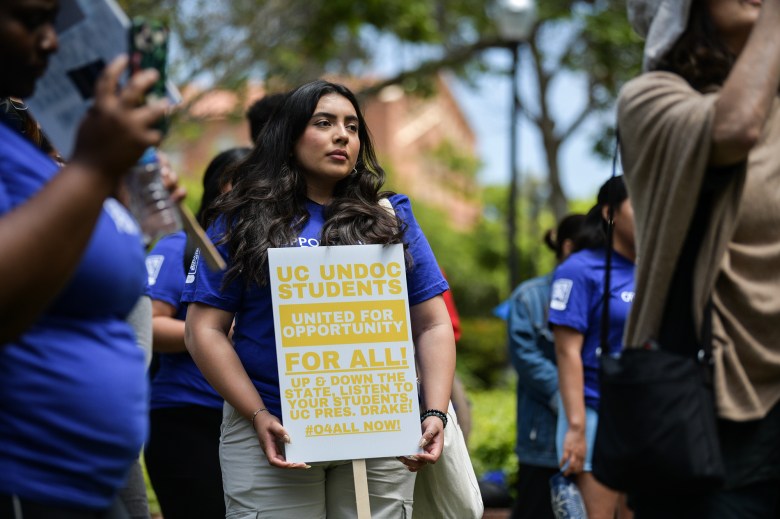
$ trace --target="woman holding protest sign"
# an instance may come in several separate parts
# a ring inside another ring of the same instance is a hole
[[[242,164],[233,190],[216,203],[222,217],[208,230],[230,265],[225,273],[210,271],[206,265],[196,265],[182,299],[190,303],[186,325],[186,345],[209,381],[226,400],[222,429],[221,462],[229,517],[357,517],[351,463],[347,461],[308,464],[287,462],[283,445],[294,440],[280,421],[281,411],[267,251],[273,247],[404,243],[407,260],[406,274],[412,329],[423,394],[422,409],[434,411],[423,414],[420,444],[424,453],[412,457],[367,459],[370,507],[373,518],[410,516],[415,477],[413,473],[439,458],[443,445],[444,414],[448,405],[455,363],[453,330],[441,294],[448,288],[428,244],[411,211],[407,197],[380,192],[385,176],[375,157],[368,130],[354,95],[344,86],[317,80],[292,91],[267,125],[252,154]],[[236,323],[232,344],[227,337],[235,315]],[[388,196],[393,212],[384,207],[379,199]]]
[[[117,87],[126,60],[120,59],[110,63],[96,83],[94,104],[81,123],[71,161],[63,168],[38,149],[35,144],[4,123],[0,123],[0,240],[5,248],[0,260],[3,283],[0,292],[0,499],[0,517],[42,518],[47,517],[91,518],[126,517],[115,496],[137,456],[145,436],[147,407],[144,356],[125,317],[142,294],[144,278],[142,238],[131,216],[115,199],[109,198],[145,148],[158,143],[162,135],[152,127],[165,110],[165,103],[141,107],[139,101],[158,76],[153,72],[137,73],[122,90]],[[58,43],[53,23],[59,6],[56,0],[1,0],[0,7],[0,96],[29,97]]]

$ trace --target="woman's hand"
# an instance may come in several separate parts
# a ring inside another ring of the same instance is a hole
[[[269,464],[276,467],[294,469],[307,469],[311,467],[305,463],[297,463],[287,462],[284,453],[284,445],[292,442],[288,433],[281,423],[279,419],[268,412],[264,411],[256,415],[253,423],[261,448],[265,454]]]
[[[146,148],[157,145],[162,137],[161,132],[153,126],[164,114],[168,107],[167,99],[148,105],[144,103],[144,95],[157,79],[159,74],[154,70],[145,70],[133,75],[124,88],[118,90],[119,78],[127,64],[127,56],[121,56],[108,65],[96,82],[94,103],[83,119],[76,140],[72,162],[88,164],[110,178],[116,181],[136,162]]]
[[[582,473],[587,450],[586,438],[584,430],[569,428],[565,434],[563,446],[563,455],[560,462],[560,466],[565,476]]]
[[[410,456],[401,456],[397,458],[407,467],[410,472],[416,472],[428,464],[436,463],[443,452],[444,442],[444,433],[442,420],[434,416],[429,416],[423,422],[421,427],[423,432],[418,446],[423,449],[423,453]]]

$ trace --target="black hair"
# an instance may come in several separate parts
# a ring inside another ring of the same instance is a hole
[[[612,177],[600,187],[597,197],[597,202],[588,212],[580,230],[574,240],[574,250],[579,251],[584,249],[601,248],[607,246],[607,223],[603,217],[602,210],[606,205],[616,211],[629,196],[622,175]]]
[[[661,59],[656,69],[674,73],[686,79],[694,89],[701,91],[713,86],[722,85],[725,81],[736,59],[735,55],[727,46],[718,34],[704,0],[693,0],[686,30],[670,50]]]
[[[253,144],[256,142],[262,130],[266,123],[283,102],[285,97],[284,94],[278,93],[276,94],[268,94],[253,103],[247,111],[246,116],[249,122],[250,128],[250,136]]]
[[[198,222],[205,228],[210,223],[206,217],[209,209],[222,192],[224,187],[232,179],[226,178],[226,173],[247,156],[252,149],[248,147],[236,147],[221,152],[212,159],[205,171],[203,178],[203,192],[199,209],[196,215]]]
[[[562,261],[564,253],[563,246],[566,240],[570,240],[574,241],[584,223],[586,216],[583,214],[569,214],[560,221],[556,229],[552,229],[548,230],[544,237],[544,242],[555,254],[557,260]]]
[[[325,220],[320,237],[321,245],[384,244],[402,243],[404,226],[400,220],[379,204],[379,199],[393,194],[381,191],[386,174],[378,163],[368,129],[356,97],[346,86],[321,80],[317,80],[303,85],[286,95],[283,103],[271,116],[249,156],[235,168],[233,190],[217,200],[215,210],[229,222],[220,243],[228,243],[232,262],[225,276],[226,283],[242,275],[248,282],[253,281],[261,285],[267,284],[267,248],[290,246],[308,221],[309,214],[306,208],[307,186],[304,175],[299,172],[293,156],[294,147],[308,125],[321,97],[334,93],[347,99],[354,107],[358,120],[358,135],[360,147],[354,171],[335,185],[331,201],[325,207]]]

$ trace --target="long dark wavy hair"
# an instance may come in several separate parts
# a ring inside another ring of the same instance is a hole
[[[336,184],[331,202],[325,208],[325,221],[320,238],[321,245],[386,244],[402,243],[404,226],[397,217],[379,204],[380,199],[394,194],[390,192],[380,192],[385,180],[385,172],[378,163],[365,120],[353,93],[343,85],[318,80],[303,85],[287,94],[282,104],[268,121],[249,156],[237,166],[231,176],[234,180],[233,191],[218,197],[213,210],[225,219],[226,230],[219,243],[228,243],[232,261],[224,279],[228,282],[242,275],[246,281],[265,285],[268,281],[267,249],[290,246],[310,218],[306,208],[307,188],[304,176],[299,170],[293,155],[295,144],[303,133],[321,97],[328,94],[337,94],[349,100],[357,113],[360,148],[354,172]]]
[[[699,91],[703,91],[714,86],[719,86],[724,83],[736,59],[736,55],[728,48],[717,32],[708,10],[705,0],[693,0],[687,28],[685,32],[671,49],[658,64],[657,70],[668,71],[679,75],[687,80],[692,87]]]
[[[226,184],[232,184],[233,178],[226,178],[225,174],[230,170],[231,166],[235,165],[248,156],[251,151],[250,147],[235,147],[221,152],[214,157],[206,168],[202,181],[203,188],[203,192],[200,206],[196,214],[196,218],[199,224],[205,228],[211,223],[208,218],[212,206],[217,198],[223,191]]]

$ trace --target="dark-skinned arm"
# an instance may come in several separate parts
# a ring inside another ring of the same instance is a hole
[[[37,194],[21,205],[0,217],[0,238],[4,251],[0,256],[0,276],[4,281],[0,290],[0,342],[4,343],[14,339],[34,322],[67,283],[75,270],[89,241],[106,197],[114,193],[122,176],[137,161],[144,149],[159,142],[162,136],[152,125],[165,111],[167,104],[163,102],[150,106],[139,106],[139,100],[156,79],[157,72],[142,72],[134,76],[125,88],[117,92],[118,79],[126,64],[126,58],[119,58],[108,66],[96,84],[94,104],[81,123],[72,160]]]

